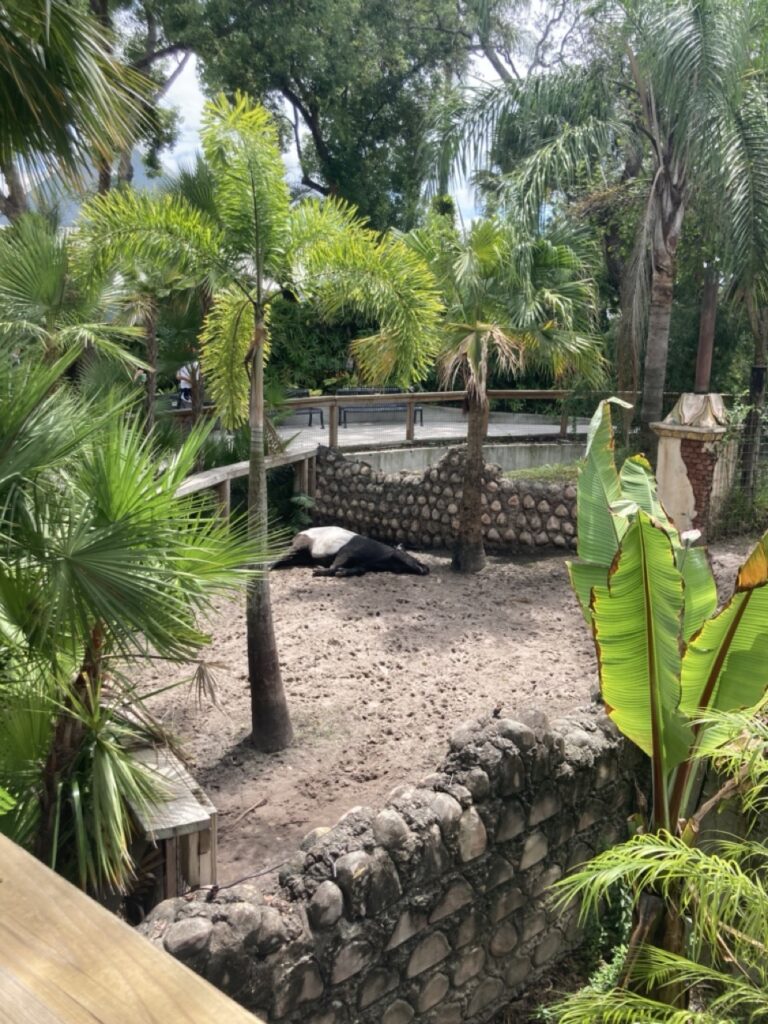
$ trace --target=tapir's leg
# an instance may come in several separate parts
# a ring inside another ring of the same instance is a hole
[[[313,576],[318,577],[342,577],[363,576],[368,570],[361,566],[350,567],[335,569],[331,567],[327,568],[318,568],[313,571]]]
[[[355,551],[341,550],[334,559],[330,567],[326,569],[319,568],[314,571],[313,575],[318,576],[356,576],[365,574],[369,569],[365,566],[355,563]]]
[[[306,551],[292,551],[283,556],[271,565],[270,569],[283,569],[298,566],[305,566],[311,564],[311,559]]]
[[[291,550],[272,564],[271,569],[279,569],[288,568],[296,566],[308,566],[315,563],[311,555],[311,546],[304,537],[297,537],[293,542]]]

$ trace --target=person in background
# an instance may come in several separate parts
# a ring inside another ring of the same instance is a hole
[[[178,383],[179,403],[179,407],[190,406],[192,402],[192,393],[193,385],[199,387],[201,382],[201,378],[199,362],[196,360],[182,366],[177,372],[176,377]]]

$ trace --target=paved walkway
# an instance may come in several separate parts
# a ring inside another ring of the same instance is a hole
[[[405,442],[405,419],[386,422],[365,422],[356,417],[350,418],[348,427],[338,427],[339,448],[348,448],[397,446]],[[550,418],[508,413],[491,413],[489,420],[488,438],[499,438],[560,437],[560,423]],[[466,436],[466,420],[460,413],[438,408],[425,408],[423,426],[416,422],[413,445],[418,446],[419,442],[450,441],[461,442]],[[306,415],[279,426],[279,433],[283,440],[291,442],[289,450],[294,451],[328,444],[328,428],[321,429],[315,415],[313,427],[302,426],[302,419],[306,424]],[[573,422],[569,422],[568,437],[584,436],[588,428],[588,419],[577,420],[575,431]]]

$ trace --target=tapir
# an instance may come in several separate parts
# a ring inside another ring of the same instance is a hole
[[[291,550],[273,564],[272,568],[278,569],[302,565],[315,565],[314,576],[356,576],[371,572],[387,572],[425,575],[429,573],[429,568],[399,546],[393,547],[340,527],[329,526],[309,528],[297,534],[292,541]]]

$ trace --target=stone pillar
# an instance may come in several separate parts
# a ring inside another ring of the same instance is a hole
[[[659,439],[657,470],[659,493],[666,510],[680,532],[696,529],[706,536],[707,530],[732,486],[737,456],[736,439],[727,439],[727,416],[721,395],[684,393],[664,421],[650,424]]]

